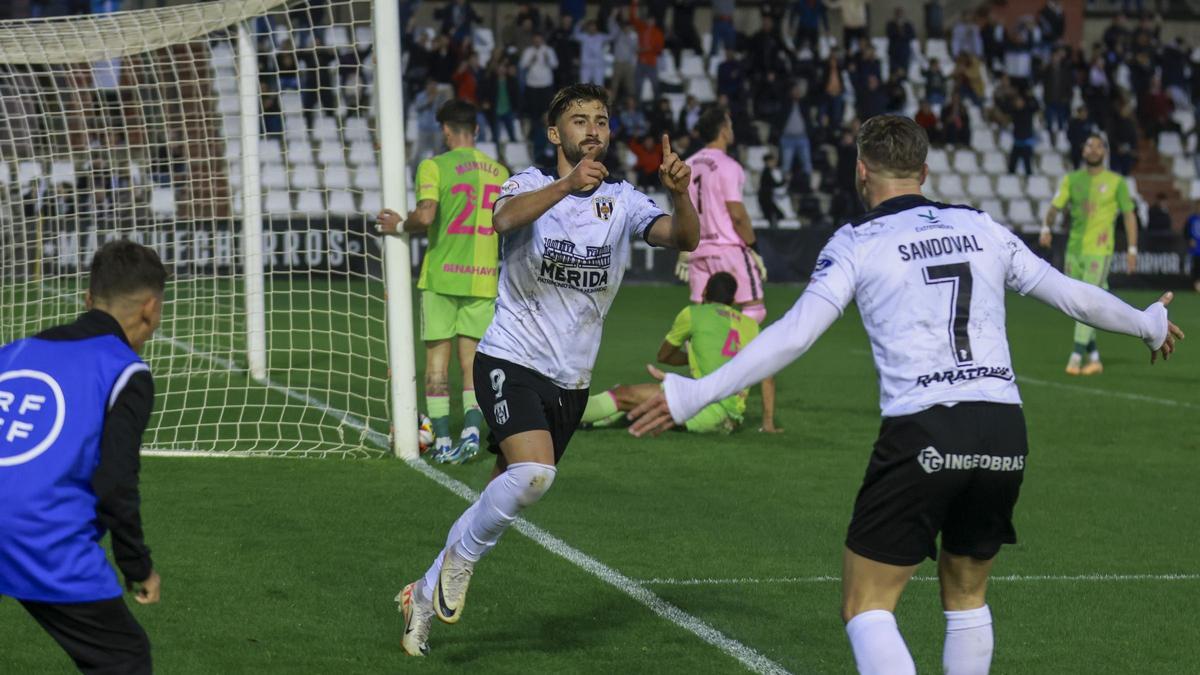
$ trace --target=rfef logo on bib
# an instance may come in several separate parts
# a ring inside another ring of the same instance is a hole
[[[63,428],[66,413],[63,392],[58,382],[44,372],[24,369],[0,373],[0,468],[23,464],[36,458],[48,449],[57,439]]]

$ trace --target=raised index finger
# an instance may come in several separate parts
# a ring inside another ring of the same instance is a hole
[[[671,149],[670,142],[668,134],[664,133],[662,137],[662,146],[663,156],[664,161],[671,153]]]

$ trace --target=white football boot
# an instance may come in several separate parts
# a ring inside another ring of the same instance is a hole
[[[456,623],[461,616],[467,591],[473,571],[474,563],[458,555],[456,547],[452,546],[446,551],[440,572],[437,586],[434,592],[434,611],[440,620],[448,624]]]
[[[396,598],[404,618],[404,631],[401,642],[402,647],[406,654],[413,656],[426,656],[429,650],[427,641],[434,613],[432,603],[427,603],[423,600],[422,581],[418,580],[406,586]]]

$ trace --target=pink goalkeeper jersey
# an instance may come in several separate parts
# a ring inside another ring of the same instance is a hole
[[[693,180],[689,190],[700,219],[700,242],[696,253],[703,253],[705,249],[728,246],[744,247],[743,241],[734,229],[731,217],[726,206],[726,202],[743,202],[742,192],[745,179],[744,171],[738,162],[720,150],[704,148],[685,161],[691,168]]]

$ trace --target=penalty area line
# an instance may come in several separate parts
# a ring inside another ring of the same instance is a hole
[[[786,675],[789,671],[756,650],[726,635],[700,619],[659,597],[644,585],[581,551],[524,518],[517,518],[512,527],[547,550],[627,595],[670,623],[691,633],[735,659],[752,672],[767,675]],[[390,453],[390,443],[386,435],[370,429],[364,421],[347,412],[339,410],[312,396],[294,391],[267,378],[262,384],[295,400],[302,401],[339,419],[345,424],[360,431],[364,439]],[[477,501],[478,494],[464,483],[416,458],[405,462],[411,468],[468,502]],[[185,342],[169,336],[161,336],[173,346],[236,373],[246,372],[232,361],[200,350]],[[202,453],[183,451],[150,451],[142,453],[160,456],[197,456]],[[231,453],[211,453],[215,455],[235,456]]]
[[[990,576],[989,582],[1127,582],[1150,581],[1166,582],[1177,581],[1200,581],[1200,573],[1126,574],[1112,574],[1095,573],[1071,575],[1029,575],[1015,574]],[[788,584],[807,584],[840,583],[842,577],[834,575],[816,575],[801,577],[729,578],[654,578],[638,580],[638,583],[649,586],[761,585]],[[911,581],[920,582],[937,582],[938,576],[914,576]]]

